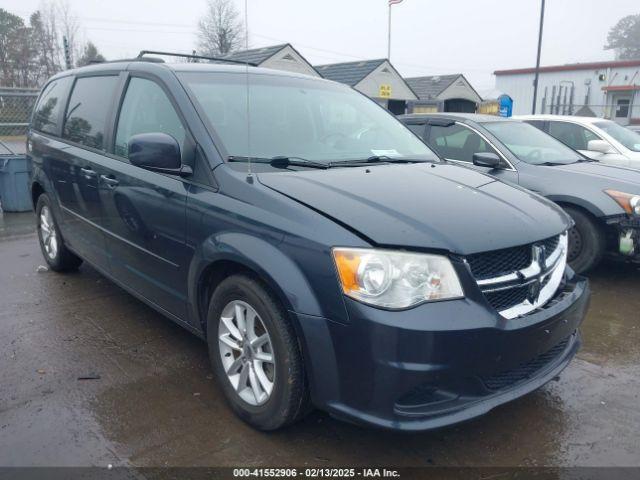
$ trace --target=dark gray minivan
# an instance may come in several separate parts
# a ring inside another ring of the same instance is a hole
[[[28,138],[28,155],[33,165],[31,186],[41,248],[53,271],[75,270],[84,261],[147,304],[207,341],[213,369],[232,409],[251,426],[270,431],[299,419],[313,405],[343,419],[392,429],[415,430],[434,428],[469,419],[542,386],[566,367],[580,346],[578,328],[589,304],[588,282],[567,267],[567,232],[572,225],[569,217],[549,201],[478,172],[445,163],[389,113],[347,86],[308,76],[240,66],[213,64],[168,64],[139,59],[83,67],[56,75],[45,86],[36,105]]]

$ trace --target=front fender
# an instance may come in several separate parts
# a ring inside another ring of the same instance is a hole
[[[601,218],[609,214],[605,212],[597,205],[592,202],[582,198],[569,195],[550,195],[545,197],[558,204],[563,205],[574,205],[582,208],[590,213],[597,218]]]
[[[236,232],[221,232],[206,239],[196,250],[189,269],[188,281],[190,304],[193,309],[198,305],[198,297],[201,280],[205,271],[219,262],[230,261],[241,265],[255,272],[262,280],[266,282],[277,295],[287,310],[310,315],[320,316],[322,312],[321,305],[306,276],[295,262],[274,244],[249,234]],[[203,321],[199,312],[193,311],[190,318],[197,319],[197,327],[201,328],[200,322]]]

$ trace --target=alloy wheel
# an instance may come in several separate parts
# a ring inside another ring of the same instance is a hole
[[[49,207],[45,205],[41,210],[39,220],[39,230],[40,236],[45,252],[49,259],[54,260],[58,253],[58,236],[54,224],[52,215]]]
[[[254,308],[247,303],[239,300],[234,300],[226,305],[220,317],[218,329],[219,350],[223,367],[226,375],[238,396],[247,403],[253,406],[262,405],[267,402],[273,392],[275,377],[275,359],[271,339],[262,320]]]

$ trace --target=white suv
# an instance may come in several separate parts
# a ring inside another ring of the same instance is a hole
[[[588,157],[603,163],[640,169],[640,134],[632,131],[610,120],[600,118],[552,115],[524,115],[513,117],[531,124],[549,134]]]

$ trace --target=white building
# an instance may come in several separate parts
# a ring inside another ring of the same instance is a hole
[[[261,67],[287,71],[315,76],[320,76],[311,64],[290,44],[278,45],[239,51],[230,54],[226,57],[233,60],[252,63]]]
[[[475,113],[482,99],[476,91],[462,74],[453,74],[451,75],[442,75],[405,78],[406,82],[419,97],[418,101],[410,102],[410,113],[454,112]]]
[[[387,108],[395,114],[404,114],[407,110],[407,102],[419,100],[417,95],[387,59],[358,61],[318,66],[314,67],[324,78],[349,85]]]
[[[583,63],[540,67],[538,95],[536,109],[536,113],[594,116],[612,119],[623,125],[640,122],[640,60]],[[509,95],[513,100],[513,114],[531,114],[533,99],[533,84],[535,68],[503,70],[495,71],[497,89]]]

